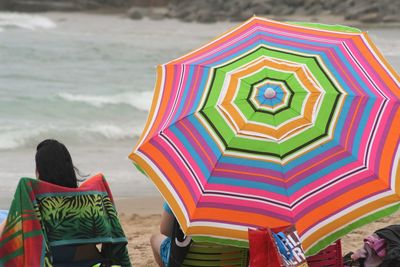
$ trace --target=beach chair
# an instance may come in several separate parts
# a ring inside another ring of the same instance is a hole
[[[342,267],[343,265],[342,254],[341,243],[340,239],[315,255],[313,256],[307,257],[307,262],[309,267]]]
[[[248,249],[244,248],[223,245],[208,243],[201,243],[193,242],[183,262],[182,267],[194,267],[214,266],[216,267],[223,266],[248,267]]]
[[[171,240],[171,244],[168,267],[223,267],[227,266],[234,267],[248,267],[249,262],[248,253],[248,248],[244,248],[226,245],[207,242],[194,242],[191,237],[184,234],[176,218],[174,221]]]
[[[79,188],[67,188],[30,178],[22,178],[17,188],[8,216],[4,232],[0,239],[0,266],[8,267],[15,266],[52,266],[56,267],[77,266],[93,266],[99,263],[103,266],[118,266],[127,267],[131,266],[126,246],[127,241],[119,221],[110,190],[103,176],[97,175],[85,181]]]

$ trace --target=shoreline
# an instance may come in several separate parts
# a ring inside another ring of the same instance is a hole
[[[63,17],[67,15],[74,16],[82,15],[97,16],[107,16],[127,19],[133,22],[138,21],[150,21],[154,23],[158,22],[162,23],[164,21],[175,21],[184,24],[189,24],[211,25],[221,23],[225,23],[234,25],[238,25],[245,21],[233,21],[228,19],[223,19],[212,22],[207,22],[185,21],[181,19],[165,17],[155,19],[145,16],[139,19],[132,19],[130,18],[127,10],[123,8],[114,8],[110,7],[108,8],[102,8],[94,10],[64,11],[59,11],[55,10],[36,12],[24,12],[18,11],[0,10],[0,13],[19,13],[23,14],[48,16],[56,20],[63,19]],[[348,20],[343,16],[339,16],[323,13],[316,15],[261,15],[253,14],[253,16],[258,16],[283,22],[291,21],[296,22],[303,22],[318,23],[332,25],[340,25],[358,28],[364,30],[380,28],[387,29],[393,29],[400,28],[400,22],[378,22],[368,23],[355,20]]]
[[[270,15],[266,16],[260,15],[262,17],[283,22],[287,21],[300,22],[306,22],[327,24],[334,25],[340,25],[358,28],[360,29],[379,28],[400,28],[400,22],[385,22],[367,23],[355,20],[347,20],[342,16],[336,16],[328,14],[321,14],[317,16],[315,15],[286,15],[288,16],[278,15],[280,16]],[[189,22],[176,18],[168,18],[152,19],[146,16],[141,19],[130,19],[126,9],[110,8],[103,8],[105,9],[93,10],[80,11],[62,12],[56,11],[42,12],[42,14],[79,14],[94,15],[115,16],[129,19],[133,21],[148,20],[154,22],[161,22],[165,20],[170,20],[179,22],[183,24],[202,24],[209,25],[207,24],[229,23],[235,25],[243,23],[239,21],[221,20],[209,23],[194,22]],[[254,17],[259,15],[253,14]]]
[[[130,215],[135,214],[139,216],[156,215],[161,214],[162,210],[162,206],[164,202],[161,196],[153,195],[155,196],[148,196],[126,197],[114,197],[114,201],[118,212],[121,216],[124,215]]]
[[[393,23],[400,24],[398,13],[400,9],[400,3],[387,0],[383,0],[378,3],[372,0],[356,0],[344,2],[340,0],[324,1],[315,0],[287,1],[261,1],[257,0],[243,1],[238,0],[220,1],[207,1],[185,0],[178,1],[168,0],[156,0],[152,1],[140,0],[112,1],[102,1],[98,0],[88,1],[77,0],[73,1],[62,0],[54,2],[42,0],[17,0],[0,3],[1,10],[33,13],[38,12],[80,12],[102,14],[122,14],[136,20],[146,17],[156,20],[160,20],[168,18],[174,18],[188,22],[196,21],[202,23],[229,22],[239,22],[244,21],[254,15],[267,17],[280,20],[285,20],[298,17],[306,18],[306,21],[320,21],[331,24],[330,18],[339,17],[348,21],[343,25],[360,25],[368,27],[377,23],[379,27]],[[349,20],[358,21],[356,23]]]

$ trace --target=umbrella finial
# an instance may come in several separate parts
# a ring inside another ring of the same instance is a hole
[[[270,87],[268,87],[264,92],[264,97],[268,99],[271,99],[275,97],[276,95],[276,93],[274,89]]]

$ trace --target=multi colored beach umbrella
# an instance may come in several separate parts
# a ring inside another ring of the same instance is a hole
[[[292,224],[296,227],[304,248],[308,254],[314,254],[353,229],[399,210],[400,186],[400,77],[378,50],[366,33],[350,27],[280,22],[254,17],[200,48],[168,63],[158,66],[154,97],[149,117],[143,133],[130,157],[138,168],[150,177],[170,206],[185,232],[195,238],[240,244],[247,242],[247,228],[274,227]]]

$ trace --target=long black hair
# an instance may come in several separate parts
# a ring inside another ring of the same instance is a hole
[[[73,164],[70,154],[65,145],[61,143],[56,140],[50,139],[46,139],[38,144],[35,159],[36,165],[36,169],[38,173],[39,179],[47,182],[65,187],[76,188],[78,187],[78,182],[75,171],[76,169]]]

